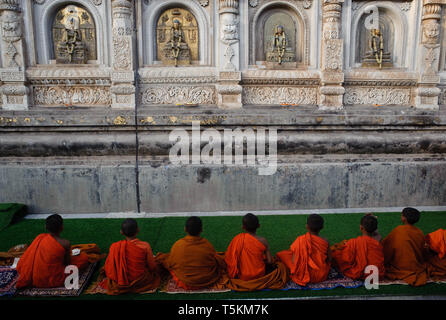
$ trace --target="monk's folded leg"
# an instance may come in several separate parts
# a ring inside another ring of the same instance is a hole
[[[88,255],[82,252],[80,254],[76,256],[72,256],[70,261],[71,265],[74,265],[81,271],[85,270],[88,266],[89,264],[89,260]]]
[[[290,270],[291,270],[293,266],[293,260],[292,262],[293,252],[290,250],[285,250],[278,252],[276,255],[277,259],[283,263],[289,271]]]
[[[288,273],[287,268],[282,262],[278,261],[274,263],[275,269],[263,276],[255,279],[250,280],[234,279],[228,279],[226,286],[232,290],[242,292],[263,290],[266,289],[282,289],[286,284],[288,280]]]

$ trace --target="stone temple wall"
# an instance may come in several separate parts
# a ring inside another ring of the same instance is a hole
[[[140,211],[151,212],[274,210],[420,205],[437,206],[446,204],[446,0],[359,1],[347,0],[0,0],[0,202],[20,202],[28,204],[31,212],[59,212],[63,213]],[[270,176],[259,176],[253,167],[241,164],[223,165],[199,163],[176,166],[168,159],[173,144],[168,135],[175,129],[190,131],[193,120],[200,121],[202,130],[213,129],[222,134],[227,129],[277,130],[277,172]]]

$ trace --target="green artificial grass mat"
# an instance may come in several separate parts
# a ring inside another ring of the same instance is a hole
[[[232,292],[213,294],[174,294],[158,293],[141,295],[137,294],[130,294],[118,296],[96,295],[87,295],[83,294],[79,297],[64,297],[63,300],[76,299],[92,300],[115,299],[169,300],[182,299],[192,300],[235,299],[262,299],[304,297],[375,295],[446,295],[446,284],[429,284],[418,288],[402,285],[380,286],[379,290],[368,290],[363,287],[351,289],[339,288],[328,290],[296,290],[284,291],[276,290],[244,293],[238,292]],[[123,219],[65,219],[62,237],[70,240],[72,244],[89,243],[96,243],[105,253],[113,242],[123,239],[120,233],[120,225]],[[296,237],[306,232],[305,223],[308,215],[276,215],[274,216],[259,216],[260,226],[258,234],[267,238],[272,254],[288,248]],[[184,236],[184,217],[168,217],[164,218],[137,219],[140,230],[138,238],[150,243],[154,253],[161,252],[168,252],[175,241]],[[202,217],[203,223],[203,237],[207,238],[214,246],[217,251],[225,251],[233,237],[242,231],[241,224],[241,217],[226,216],[222,217]],[[331,244],[360,235],[359,223],[363,213],[357,214],[329,214],[323,215],[325,222],[324,228],[321,233]],[[13,246],[22,243],[29,243],[39,234],[45,231],[44,220],[28,220],[24,219],[0,232],[0,251],[6,251]],[[417,226],[426,234],[441,228],[446,228],[446,212],[423,212]],[[401,224],[400,213],[377,213],[379,224],[379,231],[384,238],[394,227]],[[14,297],[11,299],[31,299],[28,297]],[[92,279],[97,277],[98,269]]]
[[[20,219],[25,215],[26,215],[26,207],[24,204],[12,203],[0,203],[0,231],[4,229],[10,225],[11,224],[18,221]]]

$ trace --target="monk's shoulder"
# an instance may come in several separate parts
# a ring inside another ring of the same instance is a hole
[[[201,238],[201,241],[203,245],[208,247],[213,250],[215,250],[214,247],[210,241],[205,238]]]
[[[327,245],[329,245],[329,243],[328,239],[325,238],[325,237],[318,235],[319,238],[326,242]]]
[[[60,238],[58,239],[56,239],[62,246],[64,249],[69,250],[71,249],[71,244],[69,240]]]
[[[256,235],[255,238],[262,244],[267,248],[269,248],[269,244],[266,238]]]

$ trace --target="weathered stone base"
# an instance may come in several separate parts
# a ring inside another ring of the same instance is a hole
[[[444,182],[446,178],[446,159],[419,156],[404,159],[386,156],[365,159],[361,157],[332,156],[328,155],[323,157],[303,156],[284,159],[279,163],[276,174],[271,176],[259,176],[257,168],[245,166],[173,166],[161,161],[142,161],[139,168],[140,172],[139,181],[141,193],[141,212],[194,212],[310,209],[397,206],[431,206],[444,205],[446,201]],[[29,204],[31,213],[81,213],[136,212],[136,195],[134,159],[88,159],[66,160],[50,159],[42,160],[34,158],[25,160],[1,160],[0,165],[0,202],[17,202]]]

